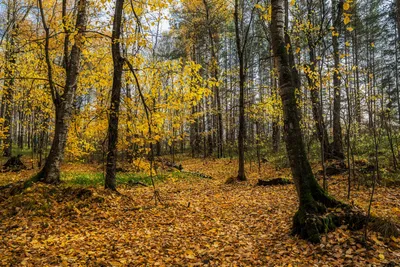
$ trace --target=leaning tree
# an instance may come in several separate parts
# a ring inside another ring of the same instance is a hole
[[[354,224],[348,213],[344,217],[334,213],[327,214],[327,208],[335,207],[339,206],[348,207],[327,194],[318,183],[314,176],[308,160],[303,139],[302,131],[300,125],[300,112],[297,106],[296,100],[296,88],[299,83],[297,75],[293,75],[295,67],[290,62],[291,50],[286,47],[290,45],[290,39],[284,34],[288,32],[285,28],[285,0],[272,0],[271,37],[274,56],[277,60],[279,75],[280,95],[282,100],[284,117],[284,127],[286,148],[299,200],[299,208],[294,217],[293,226],[293,233],[298,234],[303,238],[315,242],[319,242],[321,234],[333,229],[340,224],[351,222],[355,226],[361,227],[365,220],[365,216],[360,216],[360,223]]]

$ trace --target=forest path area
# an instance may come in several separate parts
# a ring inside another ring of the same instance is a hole
[[[152,187],[132,186],[119,186],[120,195],[104,191],[102,187],[52,186],[37,184],[22,193],[0,201],[0,266],[7,266],[393,266],[400,261],[399,238],[385,239],[373,232],[369,233],[370,240],[367,247],[360,245],[362,232],[352,232],[342,227],[324,237],[321,243],[315,245],[290,235],[292,219],[298,204],[294,185],[265,187],[255,186],[259,174],[255,166],[248,173],[249,181],[230,185],[225,184],[226,180],[236,173],[236,162],[228,159],[203,161],[198,159],[188,159],[181,162],[186,171],[211,175],[213,180],[190,175],[183,177],[171,175],[162,182],[156,183],[156,187],[162,199],[162,204],[154,205],[154,192]],[[400,196],[397,189],[378,187],[372,213],[383,217],[391,215],[391,219],[399,221]],[[330,192],[343,200],[346,193],[345,177],[337,176],[330,181]],[[263,163],[262,178],[287,177],[289,170],[278,171]],[[370,192],[362,188],[353,192],[354,202],[364,209]]]

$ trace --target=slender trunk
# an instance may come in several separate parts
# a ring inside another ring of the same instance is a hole
[[[395,48],[395,61],[396,59],[395,66],[395,72],[396,78],[395,76],[396,86],[397,103],[398,113],[398,122],[400,125],[400,98],[399,85],[399,81],[398,62],[398,49],[399,33],[400,25],[399,23],[399,28],[396,29],[396,33]],[[400,0],[398,1],[399,2]],[[399,11],[399,8],[398,9]]]
[[[111,100],[108,130],[108,147],[106,168],[105,187],[106,189],[116,190],[116,170],[117,152],[118,130],[120,98],[122,83],[122,77],[124,61],[121,54],[120,43],[122,19],[124,0],[116,0],[112,34],[112,54],[114,71],[113,76],[113,81],[111,95]]]
[[[307,78],[311,93],[310,95],[312,104],[312,111],[315,124],[317,131],[317,135],[323,149],[324,158],[329,158],[332,156],[327,131],[323,117],[321,104],[320,99],[320,88],[316,85],[316,81],[314,80],[316,76],[316,68],[317,60],[315,54],[315,47],[311,40],[311,37],[309,37],[309,42],[308,42],[310,62],[309,69],[309,73],[307,76]]]
[[[234,14],[235,20],[235,25],[236,41],[237,51],[239,62],[239,91],[240,89],[239,98],[239,123],[238,142],[239,164],[238,174],[237,179],[241,181],[246,180],[244,163],[245,164],[244,142],[245,136],[245,104],[244,98],[245,82],[246,76],[245,78],[244,61],[244,56],[241,38],[240,34],[239,15],[239,1],[235,0],[235,10]]]
[[[15,46],[15,33],[16,29],[15,22],[15,15],[14,4],[13,7],[8,6],[7,14],[8,22],[13,24],[10,35],[7,33],[5,59],[6,57],[5,76],[6,78],[4,84],[4,95],[2,101],[2,106],[4,118],[4,127],[6,131],[5,133],[6,137],[3,144],[4,145],[3,154],[4,157],[12,157],[12,137],[13,115],[12,117],[13,109],[13,104],[14,72],[15,65],[16,61]]]
[[[361,105],[361,98],[360,85],[359,68],[360,70],[359,61],[359,47],[358,38],[359,40],[358,31],[358,17],[356,12],[355,17],[356,15],[355,24],[356,22],[353,40],[354,46],[355,74],[356,85],[355,98],[356,108],[355,106],[356,119],[359,125],[360,125],[362,120]]]

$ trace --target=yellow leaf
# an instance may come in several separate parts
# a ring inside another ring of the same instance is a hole
[[[343,9],[346,11],[350,9],[350,7],[349,3],[345,2],[343,5]]]
[[[295,0],[291,0],[290,5],[293,6],[294,6],[296,1]]]
[[[349,22],[350,24],[350,20],[351,21],[349,16],[345,16],[344,19],[344,23],[346,26]]]
[[[347,31],[352,32],[354,29],[351,27],[347,27]]]
[[[383,254],[379,254],[379,258],[382,260],[386,259],[385,258],[385,256]]]
[[[265,8],[259,4],[256,4],[255,7],[256,8],[262,11],[263,13],[265,10]]]
[[[189,259],[195,259],[196,258],[194,252],[192,250],[189,250],[185,251],[185,257]]]

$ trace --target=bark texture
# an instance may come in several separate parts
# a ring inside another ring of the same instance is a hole
[[[340,119],[341,103],[341,91],[340,68],[339,40],[339,37],[338,37],[341,32],[341,27],[342,23],[341,20],[343,9],[343,0],[335,1],[337,0],[332,0],[333,12],[334,20],[333,25],[334,29],[333,31],[332,38],[334,65],[333,83],[334,91],[333,116],[333,143],[332,145],[334,157],[340,160],[344,159],[343,147],[342,132]]]
[[[244,47],[245,47],[242,43],[240,31],[239,18],[239,1],[235,0],[235,10],[234,14],[235,20],[235,25],[236,43],[239,62],[239,91],[240,89],[239,98],[239,122],[238,143],[239,167],[237,179],[240,181],[246,180],[244,163],[245,164],[244,144],[245,134],[245,109],[244,96],[245,78],[246,80],[244,65]],[[244,38],[244,43],[246,40]]]
[[[79,0],[77,3],[77,15],[75,27],[77,30],[74,43],[69,54],[68,64],[65,65],[66,71],[66,79],[64,87],[61,93],[56,88],[53,79],[51,60],[49,54],[49,50],[50,30],[46,23],[42,2],[43,1],[39,0],[41,14],[43,27],[45,31],[45,52],[48,74],[49,84],[55,108],[56,117],[55,124],[55,132],[51,148],[45,164],[41,171],[35,176],[35,179],[47,183],[56,184],[60,182],[60,166],[62,162],[67,138],[69,125],[73,109],[73,104],[79,73],[81,53],[81,48],[84,43],[84,34],[86,29],[87,19],[87,4],[86,0]]]
[[[280,93],[283,105],[284,119],[284,130],[287,154],[288,155],[293,177],[299,200],[299,209],[294,217],[293,226],[293,234],[299,234],[303,238],[317,243],[320,239],[320,234],[324,232],[325,226],[331,227],[331,224],[325,224],[323,219],[318,216],[324,213],[327,207],[332,207],[340,204],[336,200],[330,197],[326,194],[318,183],[314,176],[306,154],[302,133],[300,126],[300,113],[296,103],[296,98],[295,89],[298,84],[297,77],[293,75],[294,71],[290,63],[290,57],[286,48],[285,33],[285,0],[272,0],[272,15],[271,32],[273,52],[278,62]]]
[[[116,170],[117,152],[118,130],[120,99],[122,83],[122,76],[124,61],[121,52],[120,44],[119,40],[121,36],[121,31],[123,8],[124,0],[116,0],[115,10],[112,33],[112,54],[114,70],[111,97],[111,102],[109,118],[108,133],[108,148],[106,168],[105,188],[113,190],[116,190]]]

